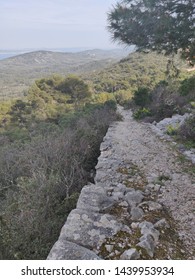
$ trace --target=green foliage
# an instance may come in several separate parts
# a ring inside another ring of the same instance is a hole
[[[171,136],[176,135],[177,135],[178,130],[178,126],[168,125],[167,130],[166,128],[166,133]]]
[[[181,95],[185,96],[193,92],[194,97],[195,99],[195,76],[190,77],[185,79],[181,82],[181,87],[180,85],[179,91]]]
[[[141,108],[137,110],[136,110],[133,115],[134,118],[138,120],[142,119],[146,117],[151,116],[151,113],[149,109],[145,108]]]
[[[75,208],[79,193],[83,186],[90,181],[93,182],[92,171],[96,165],[99,154],[99,147],[110,123],[117,118],[115,110],[116,106],[115,101],[109,101],[104,104],[89,104],[77,111],[70,113],[71,117],[65,122],[65,115],[59,116],[59,123],[55,124],[51,121],[47,120],[32,124],[29,127],[23,128],[12,127],[12,138],[8,135],[11,141],[0,147],[0,197],[1,201],[0,214],[0,259],[45,259],[58,236],[61,228],[67,216],[72,209]],[[16,106],[12,108],[13,110],[20,109],[24,110],[27,105],[18,101]],[[23,130],[29,138],[25,140]]]
[[[147,106],[150,110],[152,116],[151,121],[155,121],[153,120],[159,121],[167,117],[171,117],[175,114],[183,114],[187,111],[190,106],[190,99],[188,96],[184,97],[179,94],[180,80],[176,80],[170,82],[170,81],[166,83],[164,82],[160,82],[151,92],[150,96],[150,100],[147,105]]]
[[[112,110],[116,111],[117,109],[117,104],[115,100],[109,100],[105,102],[105,105],[108,110]]]
[[[178,133],[179,136],[181,140],[182,140],[189,145],[188,146],[195,148],[195,114],[194,114],[189,118],[187,119],[183,125],[179,128]]]
[[[119,90],[121,91],[116,92],[115,95],[114,95],[117,102],[119,104],[123,106],[125,103],[132,99],[133,95],[131,91]]]
[[[91,97],[91,93],[87,84],[82,80],[76,76],[74,75],[70,75],[60,83],[57,87],[57,89],[66,94],[70,96],[73,101],[73,102],[77,102],[87,98]]]
[[[194,1],[188,0],[184,1],[180,0],[140,0],[136,1],[132,0],[125,0],[117,3],[108,14],[109,29],[112,35],[114,42],[115,40],[128,45],[136,45],[139,50],[147,49],[151,50],[155,50],[159,52],[163,51],[167,54],[175,53],[181,51],[182,56],[193,62],[195,61],[194,52],[195,48],[194,33],[194,26],[195,18],[194,20],[195,5]]]
[[[153,53],[144,54],[136,53],[131,53],[127,58],[123,59],[118,63],[111,66],[103,70],[98,73],[92,74],[85,79],[91,80],[91,86],[94,92],[98,94],[103,93],[115,94],[116,98],[122,93],[124,95],[132,95],[132,93],[140,87],[145,87],[153,89],[157,83],[164,79],[165,79],[165,75],[167,60],[164,56]]]
[[[133,101],[134,101],[136,105],[141,106],[142,108],[150,103],[151,99],[151,97],[150,90],[147,88],[139,88],[138,90],[134,92]]]

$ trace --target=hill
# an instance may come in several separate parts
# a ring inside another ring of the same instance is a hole
[[[116,49],[117,50],[100,50],[97,49],[75,53],[69,53],[46,51],[37,51],[23,54],[19,55],[0,61],[0,70],[1,74],[0,81],[0,99],[4,99],[18,97],[23,95],[28,86],[32,84],[34,80],[43,77],[56,73],[62,74],[64,75],[68,74],[73,73],[79,74],[85,72],[93,72],[94,70],[101,69],[108,65],[117,61],[124,57],[128,54],[128,51]]]

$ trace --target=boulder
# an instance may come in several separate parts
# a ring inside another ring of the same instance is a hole
[[[134,207],[142,202],[142,201],[144,197],[142,192],[138,190],[136,191],[137,190],[132,190],[132,191],[127,193],[124,198],[126,200],[130,207]]]
[[[130,213],[131,215],[131,219],[134,221],[139,221],[144,215],[144,213],[142,209],[138,207],[133,207],[135,208],[132,208]]]
[[[54,245],[49,254],[47,258],[47,260],[99,260],[102,259],[98,256],[92,251],[88,249],[74,243],[67,241],[58,240]]]
[[[125,251],[120,257],[121,260],[138,260],[140,258],[140,254],[139,253],[136,249],[132,248],[130,249]]]

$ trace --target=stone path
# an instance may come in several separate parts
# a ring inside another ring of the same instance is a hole
[[[123,121],[115,122],[109,129],[101,146],[101,152],[96,169],[95,184],[84,186],[81,193],[77,204],[77,208],[72,211],[63,227],[58,240],[53,247],[47,259],[194,259],[195,237],[195,179],[191,170],[195,167],[180,156],[171,143],[158,137],[150,124],[144,124],[133,120],[131,111],[125,111],[119,106],[120,113],[123,117]]]

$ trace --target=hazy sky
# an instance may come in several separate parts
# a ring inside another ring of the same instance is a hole
[[[110,35],[106,29],[107,21],[107,16],[106,14],[117,0],[0,0],[0,32],[1,36],[0,43],[0,49],[34,48],[62,48],[79,47],[96,48],[113,48],[118,45],[111,44]]]

